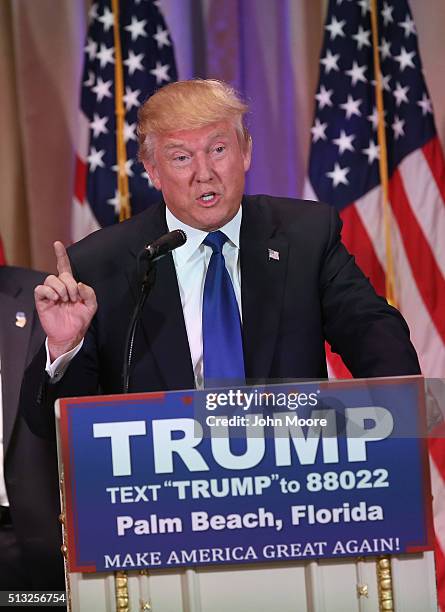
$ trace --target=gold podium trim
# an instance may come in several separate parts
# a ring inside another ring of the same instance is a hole
[[[393,587],[391,565],[391,560],[390,556],[381,556],[376,559],[377,580],[379,607],[379,612],[394,612],[394,606]]]
[[[115,594],[116,612],[129,612],[130,608],[129,607],[128,579],[128,573],[125,571],[119,571],[114,573],[115,581]]]

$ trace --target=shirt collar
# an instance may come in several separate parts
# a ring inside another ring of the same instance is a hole
[[[194,228],[182,222],[166,207],[166,218],[167,226],[169,231],[180,229],[186,233],[187,237],[186,243],[173,251],[175,265],[179,267],[186,264],[199,247],[209,232]],[[225,234],[233,245],[239,249],[240,241],[240,231],[242,216],[242,206],[240,206],[238,211],[234,217],[226,224],[219,229]]]

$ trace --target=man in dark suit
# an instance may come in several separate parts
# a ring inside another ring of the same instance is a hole
[[[219,235],[223,243],[216,257],[222,256],[224,271],[230,278],[232,300],[238,307],[242,375],[248,382],[304,378],[318,379],[326,377],[324,339],[340,354],[356,377],[417,374],[419,367],[406,324],[398,312],[377,296],[340,241],[340,222],[334,210],[324,204],[263,196],[243,197],[244,176],[250,165],[251,139],[241,120],[247,108],[232,89],[220,82],[199,80],[175,83],[162,88],[144,104],[139,115],[140,158],[156,188],[161,189],[165,201],[125,223],[94,234],[71,248],[68,257],[61,242],[55,245],[59,275],[49,277],[36,291],[37,310],[48,337],[48,355],[43,349],[28,372],[24,395],[40,383],[45,365],[52,384],[43,384],[37,405],[32,406],[32,392],[28,397],[28,420],[38,433],[46,433],[52,420],[46,406],[62,395],[120,392],[126,328],[141,288],[136,269],[136,258],[142,247],[169,230],[181,229],[189,236],[186,244],[157,263],[157,280],[142,314],[142,329],[136,337],[130,391],[149,391],[201,387],[207,383],[207,363],[223,361],[219,346],[209,344],[205,323],[207,273],[217,248],[208,246],[208,237]]]
[[[1,383],[2,430],[3,454],[0,453],[3,466],[3,479],[0,471],[0,590],[27,589],[45,589],[64,590],[63,558],[60,550],[61,544],[60,524],[58,520],[59,506],[57,459],[54,441],[43,440],[33,434],[18,413],[20,383],[26,366],[43,341],[44,335],[34,309],[33,290],[46,276],[42,273],[16,267],[0,266],[0,349]]]

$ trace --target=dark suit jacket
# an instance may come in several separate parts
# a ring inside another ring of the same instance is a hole
[[[0,266],[0,343],[4,440],[4,471],[7,491],[15,534],[18,540],[30,582],[30,588],[64,590],[63,558],[60,551],[61,542],[60,525],[58,520],[59,508],[57,457],[54,440],[43,440],[33,434],[18,413],[20,383],[26,365],[41,345],[44,335],[34,311],[33,288],[44,280],[45,274],[20,268]],[[25,313],[27,324],[23,327],[16,326],[16,315],[19,311]]]
[[[342,357],[355,377],[418,374],[419,366],[406,324],[399,313],[376,294],[340,241],[341,223],[334,209],[324,204],[263,196],[246,196],[243,200],[243,211],[240,240],[243,340],[246,377],[251,382],[285,379],[321,379],[327,376],[324,346],[325,338]],[[72,362],[60,383],[43,387],[38,403],[26,417],[35,431],[47,436],[50,426],[46,405],[61,396],[122,392],[122,368],[126,329],[140,291],[140,282],[136,270],[136,256],[145,244],[153,241],[167,231],[164,205],[160,203],[124,223],[93,234],[70,248],[69,253],[75,276],[95,289],[99,307],[82,349]],[[194,375],[172,255],[158,261],[156,282],[144,308],[141,326],[136,338],[130,388],[133,392],[194,388]],[[28,394],[29,409],[42,375],[45,357],[43,350],[28,372],[24,389]],[[269,250],[279,252],[279,258],[269,256]]]

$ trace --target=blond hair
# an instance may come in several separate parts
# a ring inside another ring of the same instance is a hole
[[[243,122],[243,117],[248,110],[248,106],[242,101],[240,95],[232,87],[221,81],[210,79],[195,79],[174,82],[163,87],[150,97],[146,101],[139,110],[137,131],[139,143],[139,149],[138,156],[140,161],[152,158],[156,136],[174,131],[200,128],[216,122],[227,120],[232,121],[237,133],[240,146],[244,149],[249,145],[250,136]]]

